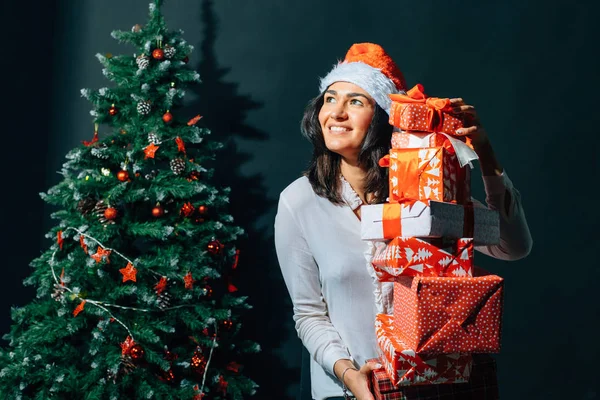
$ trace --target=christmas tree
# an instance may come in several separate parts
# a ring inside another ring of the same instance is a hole
[[[229,188],[221,188],[212,179],[211,164],[221,144],[208,140],[209,129],[199,127],[201,116],[179,116],[186,87],[199,82],[200,76],[187,64],[192,47],[182,39],[182,31],[168,31],[160,10],[161,0],[150,3],[150,16],[146,25],[136,25],[129,31],[114,31],[113,37],[138,49],[134,55],[98,55],[105,76],[114,83],[113,87],[81,92],[93,104],[94,136],[70,152],[61,172],[63,179],[41,197],[59,209],[51,215],[60,222],[47,235],[54,243],[32,263],[33,272],[24,282],[37,288],[37,298],[26,306],[13,309],[11,332],[4,336],[10,347],[0,350],[0,393],[10,399],[240,399],[253,394],[257,385],[245,375],[239,362],[243,354],[260,350],[258,344],[244,339],[239,320],[249,306],[245,297],[237,295],[234,282],[239,256],[234,243],[244,232],[227,212]]]

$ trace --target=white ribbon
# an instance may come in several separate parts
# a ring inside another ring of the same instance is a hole
[[[473,168],[472,161],[478,160],[478,156],[476,152],[463,142],[445,133],[441,132],[439,133],[443,134],[449,140],[451,144],[455,151],[458,160],[461,168],[468,164],[470,168]]]

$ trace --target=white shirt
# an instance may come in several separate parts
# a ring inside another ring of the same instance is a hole
[[[293,304],[293,316],[298,336],[312,357],[310,361],[312,397],[318,400],[342,395],[342,386],[333,371],[334,363],[340,359],[352,359],[357,366],[363,365],[367,359],[377,357],[377,347],[374,325],[376,311],[372,279],[367,268],[366,256],[371,252],[371,246],[360,238],[360,220],[354,212],[362,203],[358,195],[343,178],[341,188],[345,205],[334,205],[328,200],[315,194],[307,178],[300,177],[281,192],[275,223],[275,244],[280,267]],[[477,250],[494,257],[507,260],[522,258],[530,252],[531,239],[520,201],[520,197],[505,173],[498,177],[484,177],[487,207],[500,211],[500,244],[496,246],[478,247]],[[503,204],[508,189],[510,204]]]

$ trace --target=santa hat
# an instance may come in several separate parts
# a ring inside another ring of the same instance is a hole
[[[338,63],[327,75],[320,80],[320,93],[324,92],[331,84],[340,81],[352,83],[362,88],[374,99],[379,106],[389,114],[391,103],[389,94],[404,93],[406,85],[403,75],[394,62],[381,46],[371,43],[358,43],[351,46],[342,62]]]

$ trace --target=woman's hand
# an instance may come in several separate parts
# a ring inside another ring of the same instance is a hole
[[[457,130],[457,134],[461,136],[468,136],[471,140],[473,147],[479,158],[482,174],[486,176],[501,175],[504,170],[496,158],[488,136],[485,130],[482,126],[474,106],[465,104],[462,98],[451,98],[450,102],[453,109],[453,113],[461,116],[464,122],[463,128]]]
[[[360,370],[348,370],[344,377],[347,388],[349,389],[357,400],[375,400],[371,390],[369,382],[371,377],[372,371],[376,369],[381,368],[381,364],[374,362],[369,362],[361,367]]]

